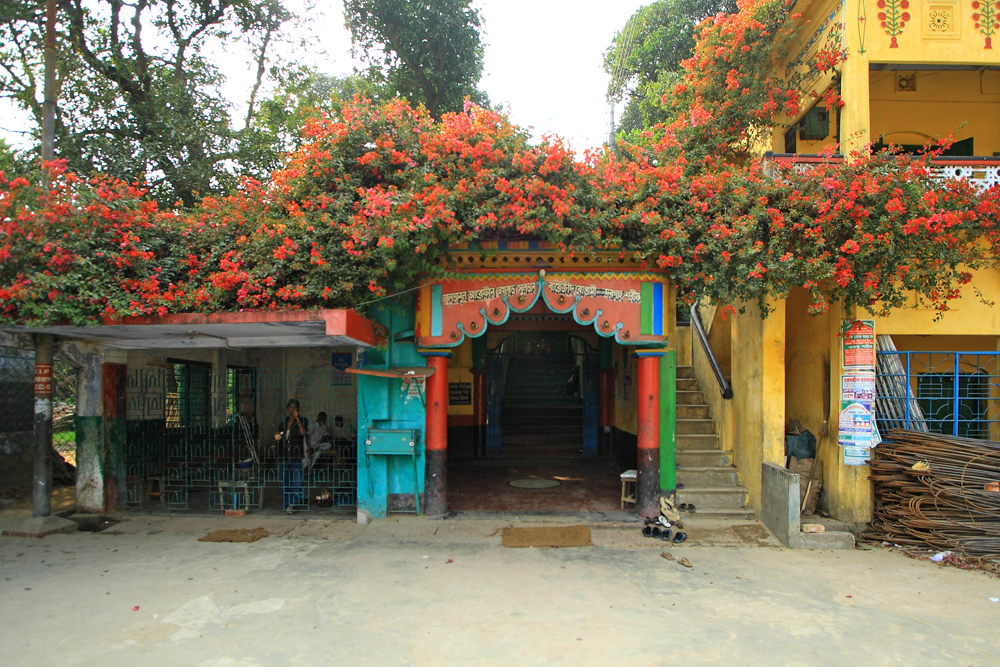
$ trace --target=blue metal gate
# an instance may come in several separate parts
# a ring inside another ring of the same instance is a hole
[[[903,428],[977,439],[1000,440],[1000,352],[878,351],[876,417],[880,432],[884,433],[893,428]]]

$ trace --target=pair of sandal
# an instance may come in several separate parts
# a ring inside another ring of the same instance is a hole
[[[648,525],[643,528],[643,534],[645,537],[656,538],[665,541],[671,541],[676,544],[679,544],[687,539],[686,533],[678,530],[675,534],[668,528],[662,528],[657,525]]]
[[[688,512],[693,513],[696,511],[696,507],[694,504],[682,503],[676,507],[679,512]]]

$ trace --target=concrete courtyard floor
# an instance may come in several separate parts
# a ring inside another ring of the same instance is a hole
[[[36,539],[0,537],[0,645],[5,665],[188,665],[208,667],[267,665],[815,665],[1000,665],[1000,603],[1000,580],[981,573],[956,570],[884,550],[796,551],[780,548],[759,524],[689,522],[690,544],[668,546],[640,536],[638,527],[604,516],[467,514],[446,521],[397,516],[366,525],[315,518],[133,517],[101,533],[85,532]],[[594,546],[562,549],[506,549],[498,533],[506,525],[564,525],[580,522],[591,524]],[[264,526],[272,535],[255,543],[204,543],[195,538],[219,528],[252,528]],[[691,560],[691,570],[660,557],[662,550]]]

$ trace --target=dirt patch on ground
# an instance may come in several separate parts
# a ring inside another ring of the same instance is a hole
[[[502,542],[505,547],[512,548],[539,547],[573,547],[592,546],[590,529],[584,525],[556,527],[552,526],[534,527],[505,527],[501,534]]]
[[[270,534],[264,529],[259,527],[251,529],[240,529],[218,530],[199,538],[198,541],[207,542],[226,542],[230,543],[235,542],[250,543],[255,542],[268,536]]]
[[[759,546],[769,546],[773,543],[770,532],[762,525],[756,524],[754,525],[742,525],[734,526],[730,529],[742,543],[746,545]]]

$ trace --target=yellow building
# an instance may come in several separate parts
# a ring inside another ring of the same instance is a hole
[[[896,364],[893,378],[883,367],[875,413],[883,429],[901,422],[889,420],[889,411],[903,410],[902,421],[913,427],[972,437],[998,439],[1000,432],[996,404],[1000,394],[1000,310],[982,301],[1000,301],[1000,277],[996,270],[983,270],[962,290],[962,297],[943,317],[914,299],[912,306],[881,319],[863,311],[847,312],[837,303],[825,315],[808,315],[808,297],[802,290],[770,303],[774,311],[763,320],[755,306],[727,318],[709,308],[700,309],[712,350],[732,385],[733,399],[726,400],[716,391],[706,390],[723,449],[732,450],[751,508],[762,510],[762,463],[785,465],[784,439],[787,425],[794,420],[817,436],[825,490],[824,506],[835,518],[855,524],[870,521],[873,501],[867,465],[845,465],[838,427],[844,371],[840,333],[843,320],[872,319],[881,344],[893,343],[899,353],[878,355],[884,364]],[[779,117],[768,159],[809,163],[826,147],[839,142],[845,155],[869,144],[895,144],[915,152],[928,141],[952,135],[956,142],[946,157],[934,162],[944,177],[975,178],[984,188],[1000,183],[1000,51],[991,44],[1000,27],[1000,4],[971,0],[801,0],[793,9],[805,23],[777,70],[800,89],[803,113],[798,118]],[[696,375],[707,388],[714,380],[707,353],[695,339],[691,353]],[[836,72],[821,73],[808,66],[822,50],[840,50],[844,57]],[[844,106],[829,114],[822,97],[830,86],[839,86]],[[899,395],[885,397],[893,381]]]

